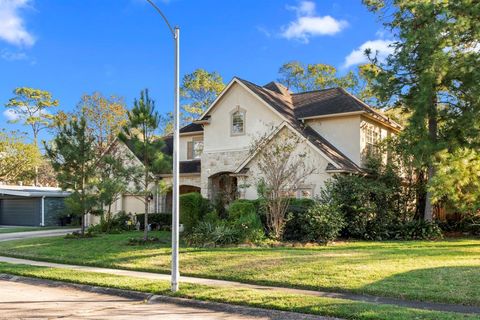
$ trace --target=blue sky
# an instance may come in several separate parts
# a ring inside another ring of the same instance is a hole
[[[7,123],[8,116],[3,106],[12,96],[12,90],[20,85],[49,90],[60,103],[59,109],[70,110],[75,107],[82,94],[99,91],[106,95],[123,95],[129,108],[141,89],[148,87],[161,113],[171,110],[173,98],[173,40],[159,15],[143,0],[0,0],[0,128],[14,129],[19,127]],[[367,46],[386,54],[389,41],[376,17],[367,11],[360,0],[314,0],[310,1],[288,0],[248,0],[236,1],[214,0],[156,0],[173,25],[181,27],[181,74],[189,73],[199,68],[220,72],[226,82],[236,75],[259,84],[264,84],[277,78],[280,65],[293,59],[308,63],[329,63],[345,72],[363,61],[362,52]]]

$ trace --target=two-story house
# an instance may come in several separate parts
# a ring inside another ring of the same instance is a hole
[[[201,117],[197,121],[182,128],[180,132],[180,193],[199,191],[203,196],[213,199],[218,192],[228,193],[233,198],[257,199],[256,182],[259,179],[255,156],[250,153],[252,142],[256,137],[272,135],[273,140],[284,130],[288,130],[301,138],[298,149],[308,151],[306,161],[316,169],[307,179],[297,192],[297,197],[314,197],[319,194],[325,182],[335,174],[342,173],[362,173],[362,163],[365,154],[375,149],[379,142],[390,135],[398,133],[401,126],[341,88],[336,88],[298,93],[293,93],[279,83],[271,82],[263,87],[238,78],[234,78]],[[172,137],[166,137],[168,149],[171,153]],[[170,204],[170,193],[164,201],[166,211]],[[163,179],[171,182],[171,175],[164,175]]]

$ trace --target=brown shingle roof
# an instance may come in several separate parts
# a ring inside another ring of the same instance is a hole
[[[286,96],[275,91],[254,84],[245,80],[237,78],[239,80],[263,100],[286,118],[289,124],[313,144],[322,152],[334,161],[338,165],[337,170],[342,170],[350,172],[360,172],[363,170],[339,150],[314,130],[307,126],[297,119],[293,102],[292,101],[292,95]]]

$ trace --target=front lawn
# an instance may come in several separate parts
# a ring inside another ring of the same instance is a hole
[[[254,307],[329,316],[360,320],[401,320],[406,319],[429,320],[461,320],[480,319],[477,315],[466,315],[457,313],[441,312],[414,309],[389,305],[382,305],[338,299],[327,298],[295,294],[229,287],[216,287],[193,284],[181,284],[180,291],[174,294],[170,290],[170,285],[168,281],[153,281],[146,279],[136,278],[98,273],[78,271],[73,272],[63,269],[16,265],[0,263],[0,273],[6,273],[10,274],[76,283],[115,288],[179,297],[249,306]]]
[[[342,291],[427,301],[480,305],[480,239],[456,239],[433,242],[425,241],[387,242],[348,242],[322,247],[300,248],[211,248],[205,249],[183,248],[180,252],[181,273],[185,275],[232,280],[244,282],[332,291]],[[126,241],[131,237],[139,237],[140,233],[130,232],[125,234],[103,235],[95,238],[80,240],[66,240],[61,237],[21,240],[0,243],[0,255],[4,255],[56,262],[148,271],[162,273],[169,273],[170,265],[170,245],[128,246]],[[156,233],[155,236],[168,237],[167,233]]]

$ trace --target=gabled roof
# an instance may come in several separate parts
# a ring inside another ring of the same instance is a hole
[[[281,114],[284,118],[291,126],[295,130],[304,137],[328,158],[333,161],[332,165],[338,170],[350,172],[360,172],[363,170],[339,150],[314,130],[304,124],[296,118],[294,106],[291,97],[283,95],[279,93],[257,85],[245,80],[236,78],[245,85],[259,97]]]
[[[298,93],[291,93],[286,87],[279,83],[275,82],[270,82],[264,86],[260,86],[246,80],[236,77],[234,77],[224,90],[198,120],[203,121],[208,120],[210,112],[217,104],[234,83],[238,83],[251,92],[265,104],[270,107],[285,121],[296,131],[300,134],[331,162],[328,167],[329,171],[363,172],[362,169],[321,135],[303,122],[305,119],[321,117],[359,114],[363,114],[399,131],[402,127],[378,111],[372,108],[342,88],[335,88]]]

